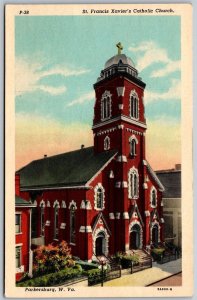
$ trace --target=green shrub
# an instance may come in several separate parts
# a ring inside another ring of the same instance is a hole
[[[124,256],[126,257],[122,257],[121,260],[121,265],[123,269],[125,269],[131,267],[132,261],[133,261],[131,257]]]
[[[160,261],[163,255],[164,255],[165,249],[163,248],[155,248],[151,249],[151,254],[154,260],[159,261]]]
[[[131,265],[132,261],[134,265],[138,264],[139,262],[139,256],[137,254],[129,255],[128,254],[119,252],[118,254],[117,252],[115,259],[116,257],[116,261],[120,263],[123,269],[125,269],[131,267]]]
[[[99,269],[93,269],[91,270],[90,270],[86,273],[88,273],[88,283],[89,287],[91,285],[97,284],[95,283],[100,283],[102,279],[102,271]],[[104,277],[106,273],[106,272],[105,270],[104,273]]]
[[[162,255],[165,250],[165,248],[155,248],[151,250],[151,252],[157,254],[158,255]]]
[[[97,276],[101,274],[101,270],[97,268],[98,269],[93,269],[88,271],[87,274],[88,272],[88,277],[92,277]]]
[[[77,271],[82,272],[83,271],[82,266],[78,263],[77,262],[73,268],[74,269],[79,270]]]
[[[94,263],[90,263],[79,260],[78,262],[77,260],[77,264],[81,266],[84,271],[88,271],[93,269],[98,268],[98,264]]]
[[[31,287],[49,286],[53,286],[62,283],[66,282],[65,281],[75,277],[79,276],[82,272],[79,267],[74,267],[76,268],[67,268],[58,272],[49,274],[31,279],[26,281],[21,282],[16,284],[17,287],[26,287],[33,286]]]

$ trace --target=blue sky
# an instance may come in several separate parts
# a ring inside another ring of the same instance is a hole
[[[108,59],[117,53],[116,43],[120,41],[124,47],[123,52],[133,60],[146,86],[145,101],[147,122],[153,132],[157,129],[159,150],[162,151],[161,132],[174,128],[173,134],[177,136],[180,125],[181,110],[180,91],[180,82],[181,78],[180,67],[181,54],[180,41],[180,17],[176,16],[68,16],[21,16],[15,18],[15,35],[16,83],[15,87],[16,93],[16,159],[18,166],[24,165],[28,159],[35,159],[40,157],[45,149],[46,143],[45,134],[52,142],[52,136],[56,136],[57,147],[51,144],[47,153],[53,154],[77,148],[83,142],[81,138],[85,136],[85,130],[89,138],[85,141],[87,145],[92,143],[91,129],[93,114],[94,98],[93,85]],[[80,126],[82,131],[80,137],[75,135],[76,143],[72,141],[73,137],[69,140],[67,131],[61,132],[70,128],[70,132],[76,130],[76,126]],[[148,154],[154,143],[154,136],[150,134],[150,141],[147,147]],[[176,141],[177,147],[177,160],[180,160],[180,138]],[[171,143],[172,137],[165,136],[166,143]],[[44,142],[40,141],[38,136],[42,131]],[[167,159],[166,167],[172,163],[172,159]],[[64,145],[59,142],[64,138],[68,141]],[[24,151],[30,154],[24,159]],[[35,153],[32,149],[32,139],[35,149]],[[35,132],[35,122],[39,128]],[[157,162],[154,168],[160,168]],[[55,133],[51,130],[58,129]]]

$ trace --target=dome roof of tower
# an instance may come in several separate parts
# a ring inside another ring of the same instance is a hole
[[[134,68],[135,68],[134,62],[128,57],[124,54],[118,54],[114,56],[109,59],[105,64],[105,69],[108,68],[113,65],[124,64],[126,64]]]

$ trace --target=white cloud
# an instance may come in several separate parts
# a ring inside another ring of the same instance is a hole
[[[88,69],[76,69],[78,70],[73,69],[69,69],[65,66],[66,67],[58,66],[57,66],[52,69],[45,71],[42,72],[42,77],[46,76],[57,75],[61,75],[65,77],[73,76],[77,76],[88,73],[89,72],[91,71]]]
[[[154,47],[155,43],[156,42],[150,41],[143,41],[145,42],[141,42],[138,46],[130,46],[129,49],[130,51],[135,52],[140,52],[138,51],[144,52],[149,50]]]
[[[171,85],[167,91],[163,92],[154,92],[146,90],[145,89],[144,95],[145,103],[148,103],[153,101],[162,100],[176,99],[180,99],[181,97],[181,84],[180,80],[174,79],[171,81]]]
[[[49,86],[39,85],[38,88],[43,91],[52,95],[57,95],[65,93],[67,89],[65,86],[53,87]]]
[[[66,105],[69,107],[79,104],[82,104],[89,101],[94,99],[95,95],[94,91],[92,91],[90,92],[85,94],[76,99],[73,100]]]
[[[161,63],[166,65],[160,69],[156,71],[153,71],[150,76],[153,77],[163,77],[170,74],[171,73],[180,70],[180,61],[174,61],[169,58],[167,50],[158,46],[155,42],[151,41],[145,41],[136,46],[133,46],[129,47],[129,51],[137,53],[137,68],[140,72],[141,71],[152,65],[156,63]]]
[[[39,84],[39,80],[47,76],[56,75],[60,75],[65,77],[74,76],[78,76],[90,72],[90,70],[82,69],[70,69],[65,66],[61,66],[57,65],[47,71],[43,71],[44,65],[40,64],[42,63],[33,62],[29,59],[20,58],[16,58],[15,65],[15,91],[16,95],[20,95],[28,92],[32,92],[39,89],[43,90],[45,92],[55,95],[63,93],[66,91],[66,87],[61,86],[55,87],[47,85]]]
[[[166,66],[161,69],[153,71],[151,74],[151,76],[152,78],[157,77],[164,77],[176,71],[179,71],[181,67],[181,62],[179,61],[172,61],[170,62],[166,65]]]

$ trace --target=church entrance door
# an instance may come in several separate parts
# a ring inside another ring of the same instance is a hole
[[[137,224],[136,224],[131,228],[130,237],[130,250],[133,249],[138,249],[140,246],[140,226]]]
[[[101,233],[97,236],[96,241],[96,256],[100,256],[104,254],[105,254],[105,237],[103,233]]]
[[[154,225],[152,229],[152,243],[156,245],[158,244],[158,226],[156,225]]]

